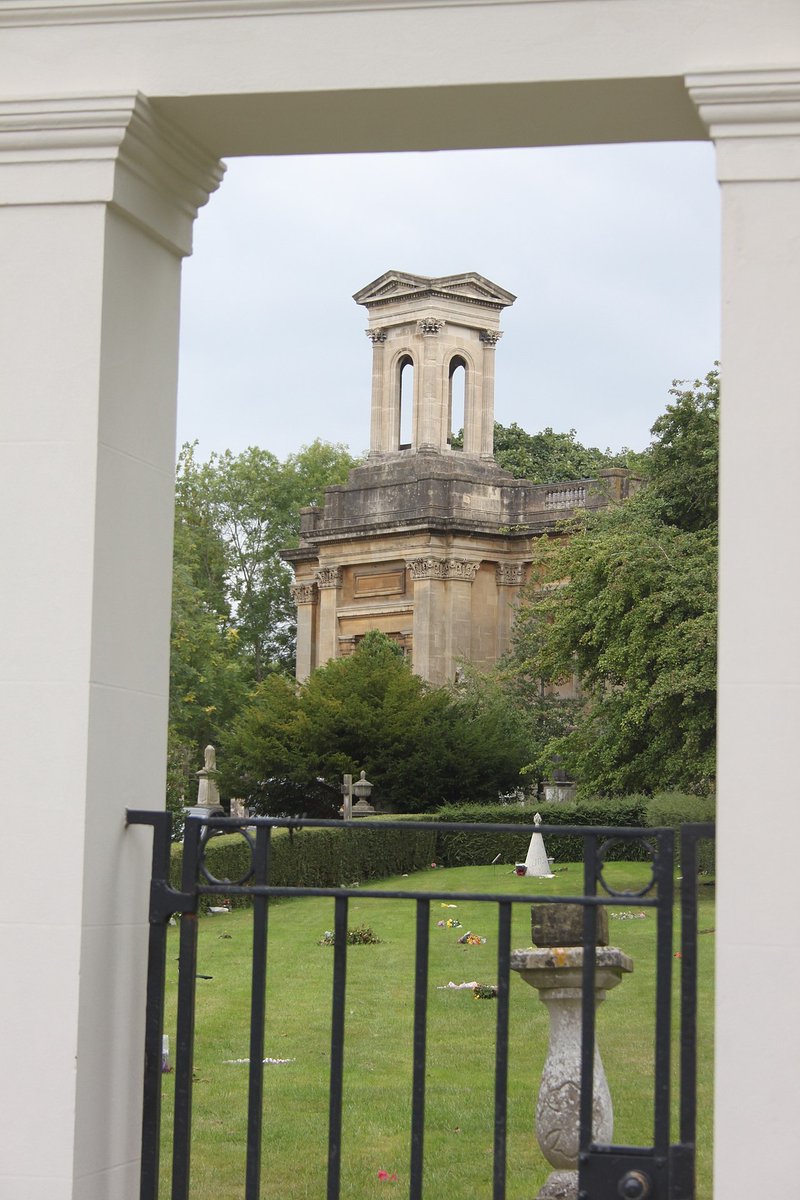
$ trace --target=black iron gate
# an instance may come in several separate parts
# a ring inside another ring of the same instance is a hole
[[[671,1058],[675,831],[671,829],[597,828],[540,825],[365,821],[353,822],[290,819],[188,818],[185,827],[181,886],[178,891],[169,885],[171,817],[165,812],[128,811],[127,824],[152,825],[154,832],[150,908],[140,1200],[159,1200],[159,1159],[161,1139],[161,1062],[168,921],[180,913],[180,937],[171,1200],[189,1200],[198,905],[201,896],[247,896],[252,902],[254,923],[251,1001],[248,1108],[244,1200],[261,1200],[263,1069],[269,897],[333,897],[335,911],[327,1186],[325,1200],[339,1200],[340,1190],[348,899],[354,894],[344,888],[271,886],[270,881],[271,830],[334,827],[345,835],[353,829],[446,831],[452,833],[571,835],[583,839],[584,894],[571,897],[442,891],[358,890],[359,899],[403,899],[416,903],[416,930],[409,1200],[422,1200],[430,902],[454,897],[498,906],[497,1002],[492,1200],[505,1200],[511,915],[513,904],[579,904],[583,906],[582,1027],[578,1183],[578,1200],[695,1200],[697,970],[697,843],[714,835],[713,825],[685,825],[680,829],[681,905],[680,1070],[678,1142],[671,1142],[670,1062]],[[657,921],[654,1104],[653,1144],[647,1146],[599,1145],[591,1140],[595,1026],[595,981],[598,908],[612,905],[654,909]],[[617,892],[604,876],[609,848],[620,842],[644,844],[652,864],[651,880],[638,892]],[[250,869],[238,880],[214,879],[205,864],[204,848],[214,834],[239,831],[250,846]]]

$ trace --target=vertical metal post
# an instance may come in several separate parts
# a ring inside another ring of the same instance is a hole
[[[416,904],[416,934],[413,1056],[411,1145],[409,1200],[422,1200],[425,1100],[427,1000],[430,902],[426,899],[419,899]]]
[[[594,1048],[595,1044],[595,978],[597,930],[597,914],[595,904],[585,904],[583,910],[582,1006],[581,1013],[581,1084],[579,1114],[579,1155],[587,1153],[593,1141]],[[584,897],[597,897],[597,836],[589,831],[584,840]]]
[[[661,830],[656,836],[657,847],[654,872],[658,895],[656,961],[655,1097],[654,1110],[654,1146],[656,1165],[663,1167],[668,1159],[670,1139],[671,1029],[673,942],[673,918],[674,830]]]
[[[264,1032],[266,1008],[267,947],[268,931],[268,898],[262,894],[253,897],[253,962],[252,966],[247,1137],[245,1200],[259,1200],[263,1116]],[[269,881],[270,827],[260,826],[256,835],[254,884],[265,885]]]
[[[339,1200],[340,1189],[343,1076],[347,934],[348,895],[340,895],[335,898],[333,991],[332,1012],[328,1155],[327,1200]]]
[[[512,908],[509,902],[500,902],[498,916],[498,963],[497,972],[498,984],[495,1068],[495,1118],[493,1176],[493,1200],[504,1200],[506,1187],[507,1090],[508,1070],[509,994],[511,924]]]
[[[707,836],[714,832],[709,826],[696,827],[683,825],[680,832],[681,900],[681,984],[679,1134],[680,1146],[673,1147],[670,1180],[673,1200],[695,1200],[695,1179],[697,1036],[698,953],[697,840],[701,830]]]
[[[180,937],[175,1070],[175,1097],[173,1143],[172,1200],[189,1200],[193,1058],[196,986],[198,922],[196,913],[183,913],[180,922]],[[202,823],[194,818],[186,817],[183,851],[182,892],[194,891],[196,884]]]
[[[171,839],[171,815],[166,812],[150,814],[153,832],[150,923],[149,928],[145,1031],[145,1050],[141,1154],[140,1200],[157,1200],[159,1185],[162,1079],[162,1036],[163,1032],[168,913],[155,902],[157,894],[168,886]]]

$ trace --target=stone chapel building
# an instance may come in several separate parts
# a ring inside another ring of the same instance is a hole
[[[293,592],[297,607],[297,677],[301,680],[330,659],[350,655],[367,630],[379,629],[401,645],[415,672],[437,686],[453,681],[462,659],[487,669],[506,651],[516,598],[529,573],[531,538],[556,531],[557,523],[581,507],[599,507],[626,496],[631,482],[627,469],[602,470],[598,479],[542,485],[515,478],[496,464],[493,454],[494,406],[494,362],[502,310],[514,303],[514,295],[475,272],[436,278],[389,271],[354,294],[370,315],[367,333],[373,348],[370,450],[367,462],[350,473],[348,483],[326,489],[324,506],[302,509],[300,547],[282,552],[295,571]],[[462,423],[455,412],[455,398],[463,396],[463,449],[452,448],[453,434]]]

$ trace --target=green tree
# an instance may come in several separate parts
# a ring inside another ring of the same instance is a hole
[[[322,793],[337,798],[342,775],[364,770],[375,787],[375,802],[393,811],[423,811],[460,800],[490,798],[519,783],[519,769],[525,757],[521,744],[513,755],[507,727],[488,703],[478,704],[444,688],[433,688],[413,673],[395,643],[375,630],[365,636],[352,656],[332,661],[317,670],[290,696],[284,681],[266,681],[234,724],[224,744],[225,773],[223,782],[229,793],[244,794],[262,811],[309,811]]]
[[[611,450],[585,446],[578,441],[574,429],[564,433],[557,433],[550,426],[534,434],[528,433],[515,422],[507,426],[497,422],[494,426],[494,454],[497,464],[518,478],[524,478],[536,483],[547,483],[596,477],[598,471],[608,467],[628,465],[629,452],[625,451],[615,454]],[[458,448],[463,445],[463,430],[453,438],[453,447]]]
[[[278,556],[279,549],[298,544],[301,506],[321,501],[325,486],[342,481],[355,461],[344,448],[316,441],[281,463],[268,452],[252,448],[241,455],[214,455],[208,463],[197,462],[194,445],[183,446],[177,463],[172,608],[167,802],[177,814],[193,794],[204,745],[219,744],[227,728],[248,699],[253,684],[280,670],[293,670],[294,612],[290,593],[291,573]]]
[[[208,462],[197,463],[192,446],[184,446],[179,457],[177,484],[177,508],[185,538],[176,540],[176,568],[186,565],[207,606],[237,632],[239,657],[256,681],[277,667],[289,671],[293,669],[295,623],[291,592],[292,572],[280,558],[280,550],[298,545],[301,507],[322,501],[325,486],[346,481],[348,471],[358,463],[343,446],[316,441],[282,462],[268,451],[253,446],[237,456],[229,451],[212,455]]]
[[[570,537],[557,543],[543,539],[538,545],[536,577],[521,604],[515,627],[510,671],[521,694],[540,693],[542,679],[553,684],[575,673],[580,681],[585,703],[572,715],[573,726],[550,738],[531,768],[542,770],[552,754],[559,753],[584,790],[614,794],[674,787],[701,792],[713,788],[715,764],[716,646],[716,485],[718,378],[715,371],[691,388],[673,386],[674,401],[653,427],[654,441],[647,455],[650,481],[646,489],[619,507],[580,516],[570,527]]]

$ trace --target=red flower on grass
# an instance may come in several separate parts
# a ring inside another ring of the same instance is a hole
[[[377,1174],[378,1181],[385,1181],[396,1182],[398,1178],[396,1173],[389,1174],[386,1170],[379,1170]]]

